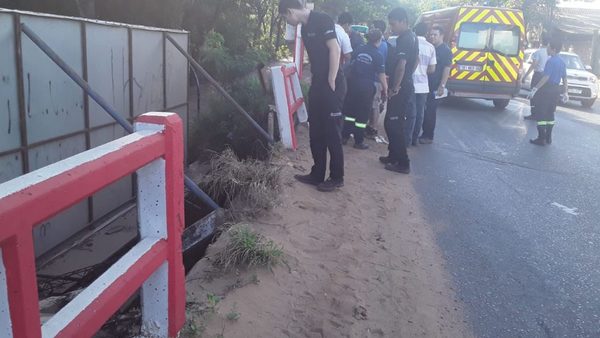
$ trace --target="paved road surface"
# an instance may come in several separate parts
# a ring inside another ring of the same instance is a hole
[[[479,337],[600,337],[600,103],[592,109],[583,109],[577,104],[559,108],[552,147],[536,147],[527,141],[537,135],[534,122],[522,120],[529,111],[524,99],[513,100],[505,112],[497,112],[487,101],[454,99],[441,107],[435,145],[412,148],[413,177],[430,221],[436,227],[439,243],[446,257],[460,296],[466,306],[469,319]]]

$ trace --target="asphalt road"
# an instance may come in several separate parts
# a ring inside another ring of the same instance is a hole
[[[576,104],[558,108],[553,145],[546,147],[531,146],[529,139],[537,135],[535,122],[522,120],[530,111],[524,99],[513,100],[505,112],[499,112],[487,101],[454,99],[440,107],[435,144],[411,148],[412,173],[429,221],[435,226],[439,244],[445,256],[459,296],[465,304],[468,318],[478,337],[600,337],[600,102],[592,109],[585,109]]]

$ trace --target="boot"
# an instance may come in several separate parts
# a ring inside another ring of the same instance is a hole
[[[547,125],[546,128],[546,138],[545,138],[547,145],[552,144],[552,131],[554,126],[552,125]]]
[[[530,142],[531,143],[536,145],[543,146],[546,144],[546,126],[542,126],[538,125],[537,127],[538,133],[538,137],[535,139],[531,139]]]

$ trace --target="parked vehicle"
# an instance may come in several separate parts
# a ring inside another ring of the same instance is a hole
[[[563,60],[567,66],[568,90],[570,101],[579,101],[585,107],[591,107],[595,102],[599,93],[599,84],[598,77],[594,74],[590,72],[591,68],[589,66],[585,66],[577,54],[565,52],[561,52],[559,55]],[[532,62],[531,57],[535,49],[529,49],[525,51],[525,63],[523,68],[523,72],[526,72]],[[529,90],[531,86],[531,79],[532,75],[530,74],[525,80],[523,84],[523,88]]]
[[[482,7],[463,6],[423,13],[416,22],[426,22],[430,27],[436,24],[442,26],[446,32],[446,41],[453,51],[453,63],[447,87],[451,95],[460,97],[479,98],[493,100],[495,106],[500,109],[504,109],[512,98],[518,95],[520,88],[519,74],[523,63],[524,53],[525,24],[522,11],[515,9],[488,7]]]

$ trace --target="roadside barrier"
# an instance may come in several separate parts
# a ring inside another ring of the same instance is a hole
[[[303,95],[298,72],[295,65],[290,64],[271,68],[274,96],[277,109],[277,114],[280,134],[282,143],[286,148],[296,150],[297,148],[297,141],[295,133],[295,115],[300,123],[308,121],[308,116]]]
[[[185,322],[185,282],[181,243],[184,221],[183,129],[181,119],[174,113],[148,113],[137,117],[132,134],[19,177],[0,185],[0,337],[91,337],[137,290],[141,288],[142,335],[152,337],[175,337]],[[140,242],[42,326],[40,319],[32,228],[132,172],[137,172],[137,196]]]

